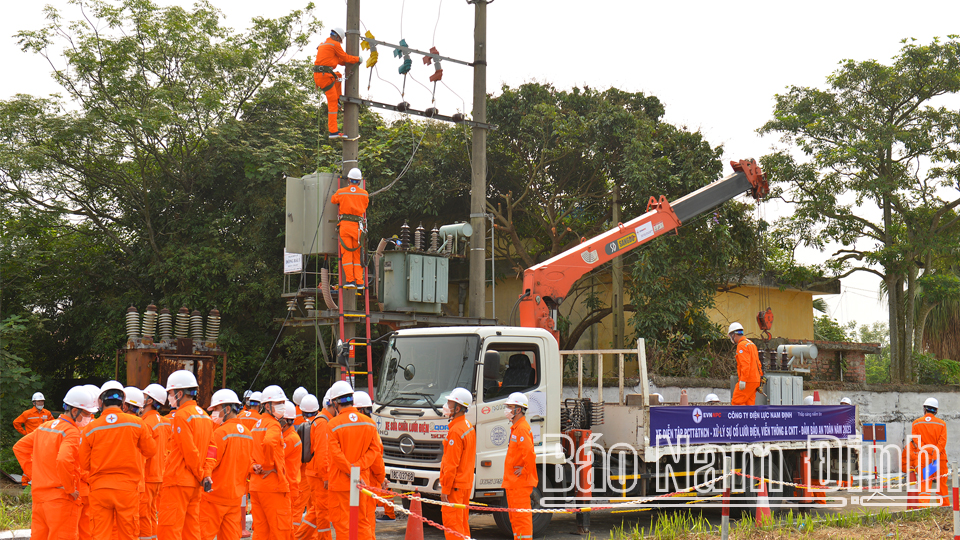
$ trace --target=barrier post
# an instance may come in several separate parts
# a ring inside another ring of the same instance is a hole
[[[952,502],[954,529],[954,540],[960,540],[960,462],[956,462],[953,464],[952,485]]]
[[[359,513],[360,493],[358,485],[360,472],[359,467],[355,466],[351,468],[350,483],[350,496],[349,500],[350,504],[349,524],[350,528],[349,536],[349,540],[358,540],[359,524]]]
[[[907,487],[908,491],[907,496],[907,510],[910,510],[919,508],[919,491],[921,488],[917,475],[913,471],[909,471],[907,475],[908,486]]]
[[[721,530],[721,540],[729,540],[729,524],[730,502],[732,479],[728,476],[732,469],[732,460],[730,456],[724,456],[723,475],[724,473],[723,484],[722,513]]]

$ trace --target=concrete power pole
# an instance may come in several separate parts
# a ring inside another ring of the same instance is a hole
[[[624,304],[623,261],[622,257],[617,257],[612,260],[612,280],[613,294],[612,299],[613,327],[613,341],[612,348],[621,350],[624,346],[624,334],[625,330],[624,311]],[[619,224],[621,219],[620,212],[620,191],[619,184],[615,182],[613,188],[613,204],[612,216],[613,226]]]
[[[470,317],[481,318],[485,316],[485,300],[486,216],[486,129],[475,126],[472,131],[472,168],[470,222],[473,230],[469,263],[469,308],[468,312]],[[473,121],[486,123],[486,16],[487,0],[467,0],[475,5],[475,49],[474,62]]]
[[[359,168],[358,158],[359,152],[359,105],[355,103],[344,103],[344,111],[343,132],[348,138],[342,140],[342,177],[345,178],[352,168]],[[349,55],[359,56],[359,36],[360,0],[348,0],[347,11],[345,50]],[[359,98],[359,76],[360,64],[345,66],[345,87],[344,92],[347,97]],[[348,290],[343,295],[343,311],[351,311],[356,310],[357,296]],[[346,323],[344,327],[343,341],[347,342],[356,335],[356,329],[354,323]],[[367,249],[362,244],[360,249]]]

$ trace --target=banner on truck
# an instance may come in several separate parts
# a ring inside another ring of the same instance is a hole
[[[710,443],[796,441],[805,441],[809,438],[826,437],[847,438],[856,434],[855,406],[846,405],[832,406],[663,406],[650,408],[650,442],[655,446],[683,443],[695,444]]]

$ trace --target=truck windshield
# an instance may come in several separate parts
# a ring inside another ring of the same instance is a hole
[[[397,405],[411,407],[442,407],[444,398],[456,387],[473,388],[475,361],[478,356],[479,337],[475,335],[444,335],[440,336],[404,336],[391,338],[386,348],[377,394],[377,402],[381,405]]]

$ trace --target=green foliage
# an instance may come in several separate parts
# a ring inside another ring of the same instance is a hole
[[[823,315],[814,318],[814,339],[821,341],[830,341],[843,342],[852,340],[856,330],[856,323],[852,321],[846,325],[841,325],[834,319],[827,315]]]
[[[22,412],[31,406],[31,395],[40,389],[41,385],[39,376],[28,368],[28,361],[33,358],[29,339],[30,327],[36,325],[37,321],[14,315],[0,321],[0,404],[0,448],[9,449],[20,438],[20,434],[12,427],[13,420]],[[2,452],[0,458],[4,462],[3,469],[7,471],[18,471],[19,465],[9,452]]]
[[[933,354],[918,352],[915,353],[917,361],[917,382],[920,384],[937,384],[960,385],[960,362],[949,359],[938,359]]]
[[[32,503],[32,496],[27,492],[15,494],[9,494],[5,492],[0,492],[0,530],[7,531],[21,529],[29,529],[31,525]]]
[[[881,322],[875,322],[870,325],[860,325],[857,334],[858,341],[864,343],[880,343],[882,352],[878,355],[870,354],[865,356],[866,383],[872,384],[891,383],[889,370],[890,362],[890,347],[888,326]]]

